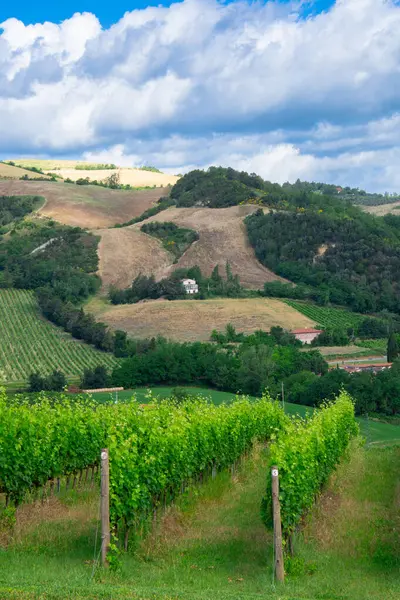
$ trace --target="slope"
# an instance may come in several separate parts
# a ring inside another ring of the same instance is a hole
[[[90,186],[80,186],[56,182],[10,181],[0,181],[0,195],[37,195],[46,197],[46,204],[39,210],[39,214],[56,220],[64,224],[74,226],[91,229],[111,226],[117,223],[121,223],[140,215],[149,208],[163,195],[169,191],[164,188],[136,191],[130,191],[114,190],[102,187]]]
[[[110,367],[117,362],[112,355],[98,351],[83,343],[76,341],[71,337],[40,317],[37,307],[35,296],[33,292],[24,290],[0,290],[0,381],[7,382],[21,382],[26,380],[32,370],[38,370],[45,375],[55,369],[59,369],[70,377],[80,376],[85,368],[104,364]]]
[[[238,332],[250,333],[258,329],[266,331],[271,327],[277,325],[290,329],[300,327],[314,326],[314,322],[279,300],[258,298],[256,299],[223,299],[201,300],[156,301],[110,307],[105,307],[95,301],[87,306],[88,310],[92,311],[99,320],[106,323],[113,329],[122,329],[134,337],[143,338],[160,335],[179,341],[208,341],[213,329],[223,330],[228,323],[232,323]]]
[[[22,168],[17,166],[10,165],[0,162],[0,180],[5,179],[14,179],[18,180],[25,175],[31,179],[44,178],[51,179],[48,176],[28,170]]]
[[[257,210],[256,206],[246,205],[219,209],[201,208],[170,208],[142,222],[126,228],[99,232],[103,239],[99,247],[100,269],[105,287],[115,284],[121,287],[128,287],[138,273],[155,273],[159,279],[177,268],[198,265],[204,274],[209,276],[217,264],[223,273],[226,262],[230,263],[233,273],[239,275],[242,285],[250,289],[260,289],[266,281],[284,280],[259,263],[248,241],[243,218]],[[168,255],[153,237],[142,234],[140,229],[144,223],[169,221],[199,232],[200,239],[192,245],[176,264],[173,264],[173,257]],[[125,253],[116,250],[124,245],[130,250]],[[156,255],[151,255],[157,247]]]

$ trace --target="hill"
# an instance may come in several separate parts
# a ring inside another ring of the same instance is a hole
[[[160,197],[169,191],[165,188],[126,191],[94,186],[80,186],[58,182],[12,181],[0,181],[0,195],[12,196],[19,195],[42,196],[47,200],[44,205],[37,213],[68,225],[91,229],[111,226],[117,223],[122,223],[141,214],[155,204]]]
[[[257,210],[256,206],[246,205],[219,209],[205,208],[170,208],[142,222],[125,228],[117,229],[101,230],[97,232],[102,238],[99,246],[100,272],[105,289],[112,284],[126,288],[138,274],[154,274],[158,278],[168,275],[173,269],[198,265],[206,276],[210,276],[214,267],[218,264],[223,272],[227,261],[230,263],[233,273],[238,275],[243,286],[250,289],[261,289],[266,281],[284,280],[262,265],[256,258],[247,238],[244,222],[244,218]],[[177,225],[195,230],[199,235],[199,240],[192,244],[175,265],[173,255],[164,250],[160,242],[140,231],[143,224],[152,222],[172,222]]]
[[[76,341],[70,336],[40,317],[35,296],[33,292],[25,290],[0,290],[0,382],[25,382],[32,370],[38,370],[45,374],[59,368],[69,377],[80,377],[85,367],[92,367],[103,364],[109,367],[117,363],[113,355],[98,351],[83,343]]]
[[[110,307],[93,302],[87,306],[88,310],[92,311],[99,320],[106,323],[114,329],[122,329],[134,337],[142,338],[160,335],[179,341],[208,341],[213,329],[223,330],[227,323],[232,323],[238,332],[250,333],[259,329],[267,331],[273,326],[277,325],[289,329],[314,325],[313,321],[279,300],[261,299],[234,299],[196,300],[158,301]]]
[[[50,179],[47,175],[45,175],[21,168],[21,167],[11,165],[0,162],[0,180],[5,179],[16,179],[18,180],[22,177],[27,177],[31,179],[43,178]]]
[[[134,187],[143,187],[148,186],[165,187],[169,185],[174,185],[178,180],[178,176],[138,169],[128,168],[109,169],[105,170],[101,169],[88,169],[90,170],[71,168],[62,168],[48,171],[57,175],[65,179],[70,179],[73,181],[83,178],[87,178],[91,181],[102,181],[114,174],[118,175],[120,184],[125,185],[130,185]]]

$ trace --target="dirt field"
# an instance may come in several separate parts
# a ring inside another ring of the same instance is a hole
[[[88,178],[92,180],[102,181],[115,173],[119,174],[121,184],[125,185],[129,184],[135,187],[148,186],[154,186],[161,187],[169,185],[174,185],[178,179],[176,176],[137,169],[123,168],[112,170],[78,170],[71,168],[61,168],[63,169],[50,171],[61,176],[65,179],[68,178],[74,181],[81,178]]]
[[[383,216],[386,214],[392,213],[399,216],[400,214],[400,202],[393,202],[395,203],[390,203],[377,206],[361,206],[365,211],[378,216]]]
[[[288,329],[313,326],[313,322],[278,299],[224,299],[212,300],[152,301],[129,305],[111,306],[96,311],[99,320],[108,323],[112,328],[125,330],[132,336],[141,338],[162,335],[179,341],[208,340],[213,329],[223,330],[228,322],[232,323],[237,331],[249,333],[258,329],[269,330],[271,326],[278,325]]]
[[[79,186],[57,182],[10,181],[0,181],[0,195],[17,195],[21,194],[45,196],[46,200],[45,204],[38,214],[51,218],[68,225],[92,229],[107,227],[124,222],[140,215],[154,204],[160,197],[169,191],[165,188],[161,188],[139,191],[123,191],[91,186]]]
[[[27,170],[14,166],[2,163],[0,163],[0,180],[4,178],[9,179],[19,179],[25,175],[31,178],[37,178],[44,177],[43,175]]]
[[[127,287],[138,273],[144,270],[135,257],[136,252],[151,261],[151,265],[155,267],[159,278],[166,276],[176,268],[198,265],[204,274],[209,276],[215,266],[219,263],[221,275],[225,274],[225,265],[228,260],[234,274],[238,274],[242,285],[250,289],[260,289],[266,281],[283,280],[259,263],[248,241],[243,219],[258,208],[254,206],[236,206],[222,209],[192,208],[171,208],[141,223],[125,228],[124,241],[132,251],[120,254],[115,259],[115,248],[120,245],[121,230],[116,229],[106,233],[108,241],[100,247],[100,269],[105,277],[104,282],[107,287],[112,283],[122,287]],[[171,221],[178,225],[196,230],[201,238],[192,245],[175,265],[171,254],[168,265],[164,259],[167,254],[163,254],[163,261],[159,264],[154,262],[150,255],[154,246],[154,240],[149,236],[138,236],[142,224],[154,221],[162,222]]]
[[[103,282],[103,291],[107,291],[111,284],[121,288],[128,287],[139,273],[146,275],[154,274],[157,278],[161,278],[172,262],[172,257],[170,253],[164,250],[160,241],[130,227],[117,229],[103,229],[95,232],[101,236],[98,250],[99,254],[99,274]]]

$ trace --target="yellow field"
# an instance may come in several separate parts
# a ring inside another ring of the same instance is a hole
[[[93,163],[83,161],[71,160],[47,160],[23,158],[12,160],[17,165],[22,165],[32,167],[36,167],[46,172],[53,172],[65,179],[68,178],[74,181],[81,178],[89,178],[89,180],[96,180],[101,181],[108,177],[113,173],[118,172],[120,176],[120,183],[124,185],[130,185],[134,187],[156,186],[161,187],[169,185],[174,185],[178,179],[175,175],[171,175],[132,168],[119,168],[116,170],[109,169],[105,170],[78,170],[74,168],[77,166],[92,165]]]
[[[0,162],[0,179],[19,179],[25,175],[26,175],[30,178],[43,178],[44,176],[40,174],[15,166],[10,165]]]
[[[400,215],[400,202],[395,202],[376,206],[361,206],[365,211],[378,216],[383,216],[390,213],[397,215]]]
[[[57,170],[49,171],[59,175],[66,180],[68,178],[74,181],[81,178],[87,178],[91,181],[95,180],[99,181],[103,181],[111,175],[117,173],[121,184],[136,187],[154,186],[161,187],[169,185],[174,185],[178,179],[176,176],[137,169],[126,168],[101,170],[78,170],[71,168],[64,168]]]
[[[96,301],[87,305],[87,309],[93,313],[101,321],[105,322],[114,329],[121,329],[126,331],[134,337],[142,338],[160,335],[179,341],[204,341],[209,340],[212,329],[223,330],[228,323],[232,323],[238,332],[250,333],[260,329],[267,331],[273,326],[277,325],[287,329],[314,326],[314,322],[279,300],[258,298],[256,299],[217,299],[209,300],[151,301],[129,305],[112,306]]]

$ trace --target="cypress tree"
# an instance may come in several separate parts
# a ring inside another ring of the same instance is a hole
[[[392,332],[389,336],[387,348],[387,358],[388,362],[392,363],[399,355],[399,348],[397,340],[396,335]]]

